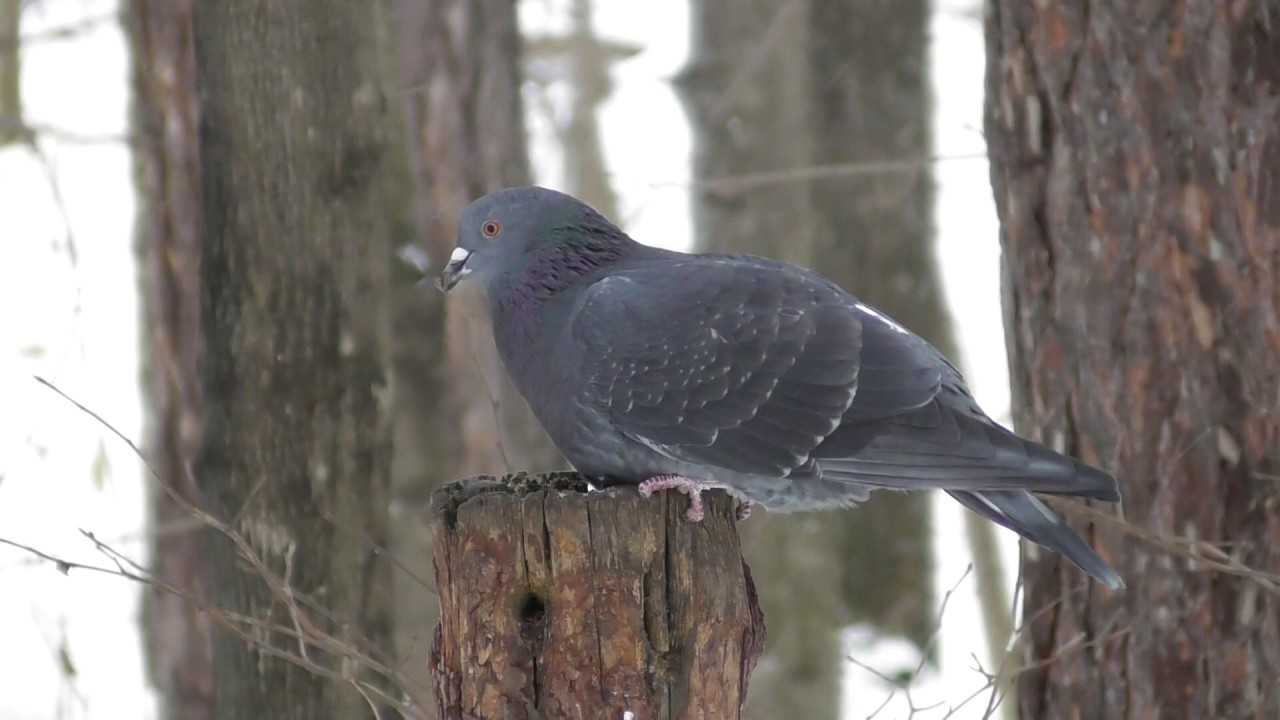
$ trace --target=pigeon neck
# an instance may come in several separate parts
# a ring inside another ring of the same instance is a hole
[[[609,234],[586,232],[581,228],[574,228],[574,237],[546,245],[533,253],[525,267],[515,276],[491,285],[490,306],[499,349],[511,373],[518,376],[524,360],[536,355],[540,339],[558,336],[558,326],[567,316],[567,311],[557,311],[556,306],[572,302],[574,288],[586,286],[643,247],[616,230]]]
[[[589,281],[633,253],[636,248],[642,247],[618,231],[609,233],[597,232],[585,232],[580,228],[572,228],[575,232],[573,237],[547,244],[532,253],[527,263],[509,285],[499,303],[511,306],[507,310],[518,310],[535,307],[555,297],[585,280]]]

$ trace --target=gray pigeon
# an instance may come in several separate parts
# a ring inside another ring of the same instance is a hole
[[[942,489],[970,510],[1064,556],[1111,589],[1123,587],[1122,579],[1033,492],[1118,502],[1119,490],[1112,476],[1006,431],[979,409],[956,368],[925,340],[814,272],[776,261],[745,255],[684,254],[640,245],[591,208],[564,194],[536,186],[497,191],[473,202],[461,213],[457,246],[441,273],[440,287],[446,291],[468,276],[479,280],[487,295],[497,347],[507,370],[554,442],[579,472],[603,484],[637,484],[643,494],[674,487],[690,496],[689,518],[701,518],[700,490],[715,487],[770,510],[791,511],[847,506],[866,500],[872,490]]]

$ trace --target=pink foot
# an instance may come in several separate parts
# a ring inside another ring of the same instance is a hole
[[[704,516],[702,501],[700,496],[701,491],[708,488],[707,484],[682,476],[666,474],[652,477],[640,483],[638,490],[643,497],[648,497],[655,492],[668,489],[675,489],[687,495],[690,501],[690,506],[686,513],[686,518],[694,523],[702,520]]]

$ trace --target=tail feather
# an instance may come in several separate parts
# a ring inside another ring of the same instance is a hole
[[[1051,509],[1031,493],[1023,491],[986,491],[980,492],[948,491],[951,496],[971,510],[988,519],[1016,532],[1024,537],[1064,556],[1089,575],[1114,591],[1125,587],[1123,579],[1111,568]]]
[[[823,458],[817,461],[824,478],[869,487],[902,490],[952,489],[971,492],[1028,490],[1047,494],[1066,495],[1113,502],[1119,500],[1115,479],[1103,472],[1058,456],[1050,463],[1032,464],[963,463],[945,457],[933,461],[920,455],[889,458],[883,454],[871,457],[867,452],[863,458]]]
[[[932,402],[890,417],[846,423],[826,437],[812,453],[812,463],[825,485],[845,486],[864,493],[867,488],[906,490],[941,489],[971,510],[1051,550],[1061,553],[1091,576],[1115,590],[1124,586],[1120,577],[1034,493],[1065,495],[1114,502],[1120,499],[1119,486],[1111,475],[1021,437],[987,419],[958,380],[942,387]]]
[[[937,402],[890,420],[848,424],[834,431],[812,453],[824,476],[834,480],[899,490],[943,489],[975,492],[1025,490],[1115,502],[1121,497],[1114,477],[1017,435],[979,415]]]

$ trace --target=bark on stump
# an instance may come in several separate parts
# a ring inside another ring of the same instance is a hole
[[[696,524],[685,520],[686,498],[669,492],[645,499],[629,486],[587,493],[585,483],[574,473],[475,478],[446,485],[433,495],[434,566],[442,609],[431,660],[440,718],[625,718],[738,719],[750,674],[763,647],[765,628],[748,567],[743,561],[735,526],[735,501],[720,491],[706,495],[706,519]]]

